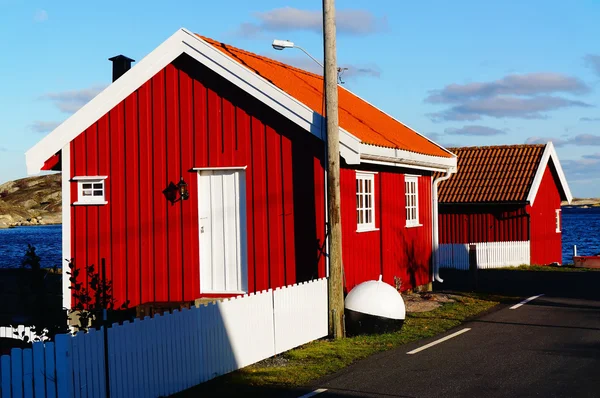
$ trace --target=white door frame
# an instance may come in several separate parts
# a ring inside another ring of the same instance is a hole
[[[205,294],[244,294],[248,292],[248,272],[247,249],[247,215],[246,210],[247,206],[246,199],[246,172],[247,166],[242,166],[238,167],[209,167],[193,168],[192,170],[196,171],[197,184],[198,188],[198,200],[199,250],[199,264],[200,268],[199,272],[200,278],[202,275],[202,258],[201,254],[202,246],[202,234],[200,230],[202,224],[201,217],[202,216],[201,201],[202,195],[200,191],[201,187],[200,178],[203,171],[239,171],[239,192],[238,205],[239,209],[238,232],[239,245],[238,246],[240,258],[239,261],[240,271],[240,283],[241,289],[233,291],[213,291],[215,290],[206,291],[202,290],[202,279],[200,282],[200,293]]]

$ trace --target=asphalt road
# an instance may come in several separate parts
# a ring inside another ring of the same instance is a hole
[[[503,308],[434,338],[417,342],[367,358],[319,382],[314,387],[328,390],[314,396],[318,398],[347,397],[542,397],[600,397],[600,301],[542,296],[516,309]],[[466,328],[470,330],[412,355],[406,353]]]

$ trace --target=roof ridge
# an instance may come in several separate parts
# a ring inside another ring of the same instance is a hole
[[[546,146],[548,144],[508,144],[506,145],[500,145],[478,146],[472,146],[450,147],[445,148],[451,151],[454,150],[465,150],[488,149],[509,149],[532,148],[541,148]]]
[[[229,49],[232,49],[239,52],[252,57],[276,64],[280,66],[292,69],[310,76],[318,78],[323,79],[323,76],[294,66],[289,64],[284,63],[268,57],[254,53],[214,39],[195,33],[195,35],[203,40],[208,41],[211,45],[217,44]]]

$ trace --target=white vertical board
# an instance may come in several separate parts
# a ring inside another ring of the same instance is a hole
[[[328,334],[328,318],[327,279],[323,278],[318,280],[276,289],[273,293],[274,306],[275,342],[275,353],[277,354],[306,343],[323,337]]]

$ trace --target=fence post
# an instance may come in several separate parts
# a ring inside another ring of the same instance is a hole
[[[477,290],[478,286],[477,275],[478,268],[477,261],[477,246],[474,244],[469,244],[469,271],[470,275],[471,287],[473,290]]]

